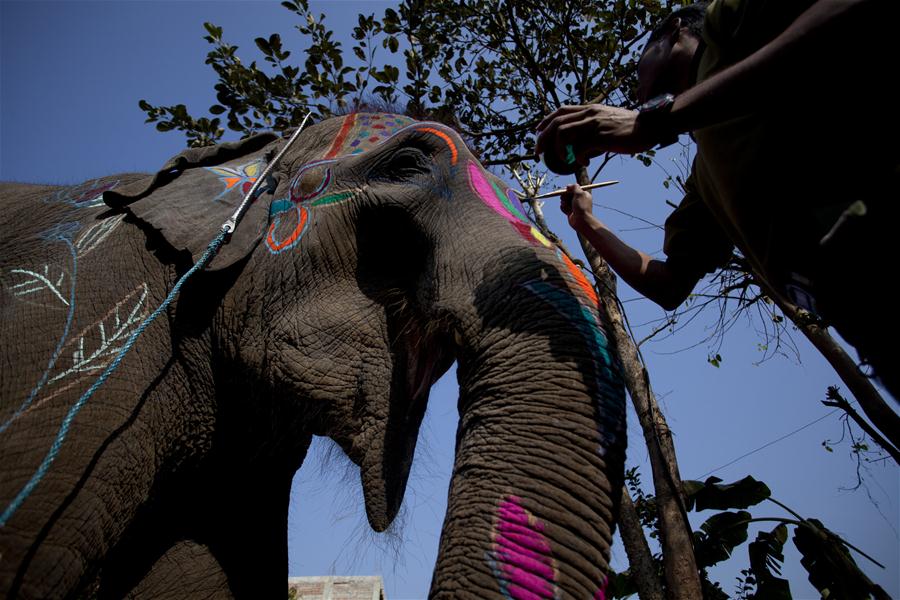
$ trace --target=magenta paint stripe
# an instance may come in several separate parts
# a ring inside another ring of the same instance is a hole
[[[505,548],[509,548],[519,554],[534,559],[542,559],[551,550],[543,540],[537,542],[521,537],[514,539],[510,535],[501,534],[497,539],[497,544]],[[536,544],[540,544],[540,547],[535,547]]]
[[[551,600],[556,598],[556,570],[549,543],[542,533],[546,526],[521,506],[520,497],[510,495],[503,498],[498,505],[492,534],[493,550],[489,553],[491,565],[501,587],[501,591],[506,598],[517,600]],[[473,189],[480,183],[487,184],[486,179],[473,178]]]
[[[503,537],[533,551],[546,553],[550,552],[550,547],[545,540],[539,539],[534,537],[534,533],[528,530],[525,526],[517,525],[510,523],[506,523],[497,526],[497,531],[503,534]]]
[[[510,584],[507,588],[507,596],[513,600],[551,600],[553,596],[547,595],[549,592],[536,593],[526,588],[523,588],[514,584]]]
[[[473,189],[486,204],[509,221],[515,222],[517,221],[506,209],[496,195],[490,183],[474,161],[469,161],[467,166],[470,182]]]
[[[532,558],[521,552],[511,549],[497,550],[497,556],[509,567],[517,568],[522,571],[539,576],[546,580],[552,580],[554,576],[552,567],[545,563],[546,556],[540,556],[536,558]]]

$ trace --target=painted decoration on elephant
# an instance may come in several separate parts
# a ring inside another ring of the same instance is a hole
[[[205,167],[204,168],[219,177],[220,181],[224,184],[225,188],[213,201],[217,201],[234,189],[240,189],[242,194],[247,194],[263,170],[264,162],[262,159],[257,159],[249,163],[234,167],[221,166]]]
[[[324,156],[326,160],[346,154],[351,155],[359,154],[368,150],[388,139],[404,128],[414,123],[413,119],[400,115],[383,113],[351,113],[345,116],[340,129],[335,139]]]
[[[607,600],[607,593],[609,578],[605,574],[602,578],[602,582],[593,596],[592,600]]]
[[[518,232],[521,237],[533,245],[541,245],[548,248],[552,246],[551,242],[532,225],[525,216],[520,202],[513,203],[508,190],[501,189],[499,185],[483,171],[482,167],[474,161],[467,163],[467,170],[470,186],[473,191],[484,203],[507,221]]]
[[[122,214],[101,220],[101,221],[90,226],[76,238],[74,244],[79,257],[83,257],[103,243],[117,227],[121,224],[126,215]]]
[[[265,239],[266,246],[271,254],[279,254],[294,247],[302,237],[306,230],[310,219],[310,211],[307,207],[297,205],[289,199],[281,199],[273,202],[270,208],[270,224]]]
[[[322,158],[327,160],[341,157],[358,155],[369,150],[400,133],[407,130],[413,130],[430,134],[442,140],[450,152],[450,165],[456,166],[459,155],[459,151],[453,137],[446,131],[444,126],[438,123],[416,121],[412,118],[394,114],[368,113],[352,113],[345,116],[340,129],[333,142]]]
[[[558,571],[549,542],[544,534],[545,525],[522,506],[522,499],[514,495],[507,495],[501,498],[494,516],[491,533],[491,549],[486,552],[486,559],[499,584],[503,597],[509,600],[555,600],[561,596],[557,585]]]
[[[64,332],[57,351],[38,383],[17,411],[0,426],[0,432],[6,429],[15,419],[67,391],[80,382],[88,375],[96,373],[107,367],[121,349],[123,344],[149,313],[147,302],[149,291],[147,284],[142,283],[129,293],[101,317],[70,338],[68,334],[69,322]],[[74,303],[74,296],[66,304]]]
[[[51,244],[62,243],[68,252],[68,257],[58,263],[46,263],[38,267],[24,267],[12,268],[3,277],[4,288],[15,298],[26,303],[53,309],[67,310],[66,332],[74,314],[75,288],[77,272],[78,251],[73,239],[81,226],[79,222],[62,222],[51,227],[40,234],[39,238]],[[61,350],[58,345],[55,356]],[[63,263],[71,261],[68,265]]]
[[[590,302],[589,307],[596,307],[599,303],[599,298],[594,288],[582,271],[567,255],[557,248],[556,252],[558,259],[565,265],[567,274],[571,277],[576,289],[585,294]]]
[[[109,181],[104,183],[99,179],[74,186],[68,187],[58,191],[43,200],[47,203],[62,203],[67,204],[76,208],[93,208],[105,206],[102,196],[104,192],[114,189],[118,184],[120,180]]]
[[[290,200],[295,203],[299,203],[314,199],[319,196],[327,190],[332,180],[332,171],[329,165],[334,164],[337,160],[318,160],[302,165],[292,179],[289,188]]]
[[[66,296],[64,285],[69,277],[68,271],[60,265],[52,264],[46,264],[36,269],[14,268],[9,271],[11,280],[19,282],[6,286],[10,293],[19,299],[50,308],[64,308],[69,306],[70,301]]]
[[[4,286],[14,297],[27,303],[50,308],[66,309],[71,301],[67,298],[66,281],[71,278],[71,269],[60,264],[48,263],[35,268],[11,268],[4,280]],[[79,222],[70,222],[56,225],[39,236],[46,241],[61,241],[72,244],[74,253],[73,261],[84,257],[105,241],[124,219],[124,215],[119,215],[99,221],[92,225],[75,237],[81,226]]]
[[[270,208],[270,224],[265,240],[266,246],[271,253],[277,254],[296,246],[310,226],[315,209],[342,203],[354,199],[361,190],[355,189],[330,190],[334,180],[333,168],[340,158],[363,153],[404,130],[414,130],[435,136],[447,146],[450,154],[450,169],[453,176],[459,156],[459,150],[453,137],[437,123],[419,122],[407,117],[389,114],[351,113],[344,117],[338,132],[323,159],[310,162],[301,166],[291,180],[288,197],[274,201]],[[511,223],[517,224],[524,237],[532,242],[537,242],[549,247],[551,243],[535,229],[527,224],[521,204],[510,199],[509,190],[503,191],[495,184],[489,184],[484,176],[479,173],[484,189],[493,189],[491,193],[496,195],[495,204],[507,207],[506,214]]]
[[[624,402],[624,389],[618,366],[614,364],[607,337],[600,324],[595,307],[582,302],[572,290],[558,286],[548,281],[539,279],[526,282],[521,285],[547,303],[572,325],[584,341],[594,359],[593,384],[598,393],[598,400],[601,404],[597,409],[598,431],[601,435],[598,453],[605,456],[607,446],[614,446],[623,434],[622,424],[618,417],[620,409]]]
[[[48,385],[75,376],[101,371],[112,361],[122,348],[123,344],[149,313],[147,300],[149,293],[148,285],[143,282],[112,307],[101,317],[73,336],[63,347],[63,356],[67,356],[69,362],[49,379]]]
[[[142,283],[129,293],[105,314],[70,339],[69,335],[75,306],[75,284],[73,276],[68,316],[62,334],[46,368],[35,386],[13,414],[0,425],[0,433],[4,432],[17,419],[76,387],[91,375],[96,375],[112,363],[128,339],[149,314],[148,305],[149,289],[146,283]],[[0,514],[0,527],[6,524],[45,476],[60,450],[74,419],[84,404],[86,396],[82,395],[68,410],[43,460],[26,484]],[[63,365],[60,358],[65,354],[72,361]]]

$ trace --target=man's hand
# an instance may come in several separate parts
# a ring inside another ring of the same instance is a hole
[[[591,158],[605,152],[632,154],[648,150],[654,146],[657,140],[651,138],[648,131],[641,129],[637,111],[597,104],[576,106],[563,106],[544,118],[537,127],[538,135],[535,153],[550,152],[564,159],[566,155],[566,146],[571,145],[578,163],[587,167]]]
[[[590,192],[586,191],[577,184],[571,184],[566,187],[566,192],[560,196],[560,209],[568,218],[569,225],[575,230],[581,232],[593,215],[592,214],[592,196]]]

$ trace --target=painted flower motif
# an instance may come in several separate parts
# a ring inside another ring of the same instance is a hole
[[[247,193],[260,175],[263,169],[263,162],[260,158],[250,163],[235,167],[226,167],[222,166],[210,167],[205,167],[205,169],[217,175],[226,188],[213,200],[217,201],[230,191],[234,189],[240,189],[243,195]]]
[[[63,189],[48,197],[44,201],[50,203],[63,203],[68,204],[76,208],[93,208],[105,205],[102,196],[104,192],[114,189],[120,181],[116,180],[101,184],[98,179],[94,181],[79,185]]]

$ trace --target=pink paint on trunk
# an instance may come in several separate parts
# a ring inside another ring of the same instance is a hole
[[[492,533],[493,548],[488,554],[492,569],[499,582],[504,597],[514,600],[551,600],[558,597],[558,591],[556,587],[556,565],[552,557],[550,545],[543,533],[545,525],[521,506],[521,498],[511,495],[503,498],[498,506]]]

